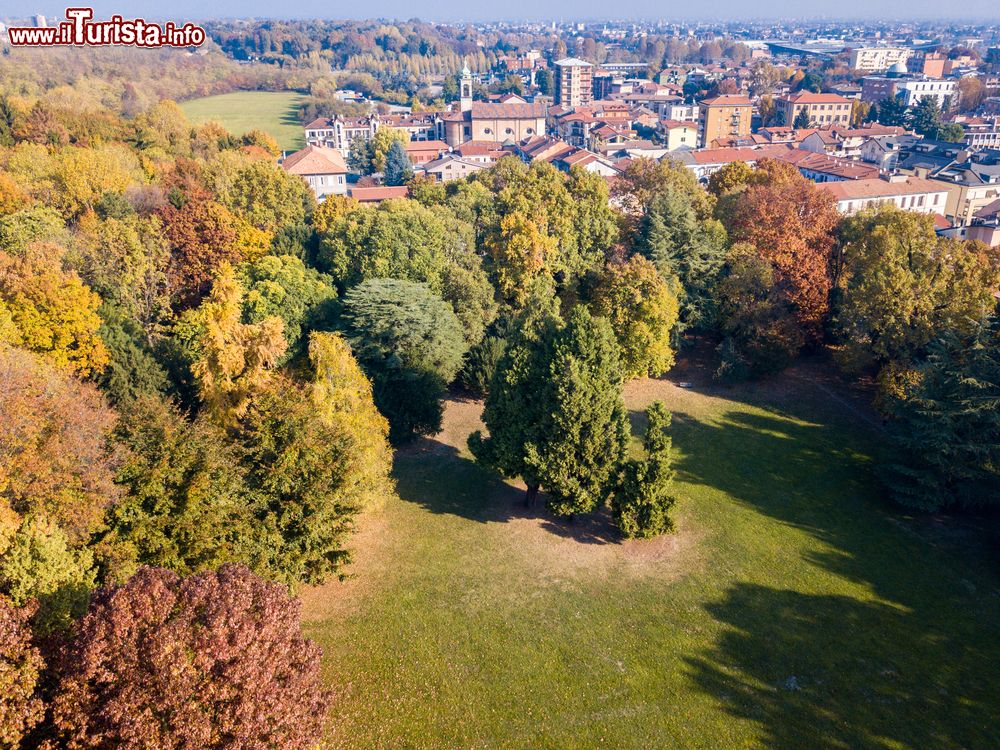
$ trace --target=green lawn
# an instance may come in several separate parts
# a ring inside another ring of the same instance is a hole
[[[679,388],[665,381],[640,381],[627,388],[635,423],[653,398],[665,399],[672,411],[679,483],[678,534],[649,542],[619,543],[603,517],[565,524],[521,505],[521,493],[471,463],[464,437],[477,425],[479,403],[449,401],[444,432],[396,455],[399,498],[366,515],[357,536],[353,577],[303,594],[307,634],[324,647],[326,676],[339,690],[329,746],[340,748],[838,748],[1000,748],[1000,580],[980,533],[956,522],[904,516],[883,504],[870,468],[884,441],[869,414],[806,366],[777,381],[750,389],[716,389],[692,372],[670,373],[674,380],[693,379],[695,388]]]
[[[303,96],[293,92],[236,92],[228,94],[205,97],[184,102],[180,106],[193,124],[216,121],[232,133],[238,135],[253,129],[261,129],[275,137],[283,150],[297,150],[304,146],[304,133],[297,109]]]

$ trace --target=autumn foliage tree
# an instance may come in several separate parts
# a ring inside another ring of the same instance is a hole
[[[777,280],[793,308],[795,316],[808,338],[815,340],[820,336],[824,322],[829,313],[830,293],[833,283],[833,266],[834,230],[840,219],[831,195],[820,190],[799,174],[792,165],[762,159],[758,165],[755,179],[738,196],[722,219],[729,229],[731,241],[751,244],[767,260],[773,264]]]
[[[0,344],[0,500],[19,515],[42,514],[62,527],[73,542],[82,542],[100,521],[105,507],[116,499],[119,493],[112,480],[116,461],[107,439],[116,418],[92,385],[81,382],[32,353]]]
[[[28,621],[32,613],[30,608],[16,608],[7,603],[0,596],[0,748],[15,750],[20,746],[24,737],[42,718],[45,707],[38,694],[39,675],[44,665],[39,651],[32,643],[32,636]]]
[[[678,301],[676,295],[651,262],[640,256],[633,256],[627,263],[609,265],[593,293],[592,308],[596,314],[608,318],[622,351],[622,363],[626,377],[659,376],[673,366],[675,358],[671,337],[678,320]]]
[[[99,375],[108,362],[108,353],[98,334],[101,320],[97,312],[101,299],[84,284],[76,273],[62,269],[63,248],[50,244],[34,243],[25,248],[24,252],[14,255],[0,251],[0,301],[5,305],[16,330],[12,343],[43,355],[57,365],[82,376]]]
[[[319,648],[301,637],[298,604],[282,585],[264,582],[242,566],[227,565],[214,572],[197,574],[185,579],[165,569],[143,568],[126,584],[98,589],[58,663],[59,684],[50,703],[54,746],[71,750],[100,747],[197,748],[218,749],[277,747],[304,750],[317,746],[331,697],[321,687]]]

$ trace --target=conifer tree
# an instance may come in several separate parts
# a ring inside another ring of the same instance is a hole
[[[951,506],[971,507],[1000,504],[1000,338],[1000,315],[993,314],[970,338],[951,332],[932,345],[930,354],[919,372],[920,378],[914,392],[891,402],[890,412],[894,418],[892,431],[899,458],[882,469],[882,477],[897,502],[929,511]]]
[[[617,480],[630,432],[622,395],[622,369],[618,346],[607,320],[592,317],[586,308],[578,307],[563,324],[552,312],[529,310],[496,373],[483,415],[491,436],[485,439],[478,431],[471,436],[468,444],[478,460],[508,476],[522,476],[527,484],[526,502],[532,503],[541,486],[548,494],[547,506],[555,515],[566,516],[593,511],[607,500]]]
[[[662,402],[655,402],[647,408],[647,427],[643,442],[646,454],[646,458],[629,460],[623,468],[621,482],[612,501],[612,511],[616,524],[624,536],[631,538],[648,538],[674,530],[674,524],[669,514],[676,501],[672,489],[675,472],[672,468],[672,440],[666,433],[672,417]]]
[[[387,153],[385,161],[384,183],[389,186],[399,186],[405,184],[413,175],[412,165],[401,142],[393,141]]]

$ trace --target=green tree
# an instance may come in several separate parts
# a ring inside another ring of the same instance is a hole
[[[680,283],[680,319],[682,328],[703,329],[710,325],[714,316],[712,291],[724,264],[727,242],[726,231],[719,221],[712,219],[699,220],[691,203],[683,193],[669,187],[652,199],[644,218],[639,248],[642,253],[653,262],[665,279],[678,279]]]
[[[350,144],[347,162],[348,167],[354,172],[361,175],[370,175],[375,170],[373,166],[373,149],[370,141],[360,134],[353,137]]]
[[[840,280],[840,298],[835,322],[842,348],[839,357],[842,364],[854,370],[891,364],[905,368],[923,354],[926,346],[944,330],[967,331],[993,309],[993,292],[1000,283],[1000,255],[980,245],[938,238],[931,217],[887,206],[850,216],[841,229],[841,254],[845,261]]]
[[[890,430],[897,448],[897,458],[882,468],[881,475],[896,500],[905,505],[927,510],[956,506],[965,507],[996,506],[1000,501],[997,489],[1000,485],[1000,315],[994,314],[979,325],[971,335],[948,332],[930,347],[929,357],[919,366],[917,382],[911,392],[891,400],[889,410],[892,420]]]
[[[272,317],[278,317],[283,323],[282,331],[287,343],[287,350],[277,363],[283,363],[304,352],[308,331],[316,327],[332,325],[337,294],[331,277],[306,266],[300,258],[287,255],[267,255],[253,262],[241,264],[236,270],[237,281],[245,292],[242,301],[242,315],[244,323],[259,324]]]
[[[728,380],[737,380],[779,371],[788,366],[804,344],[805,336],[795,318],[793,309],[777,279],[777,274],[772,263],[759,255],[753,246],[738,244],[731,247],[723,273],[715,292],[719,318],[719,329],[724,338],[719,348],[722,361],[716,377]]]
[[[608,319],[621,349],[622,364],[625,378],[649,376],[657,377],[671,368],[676,360],[671,341],[672,333],[678,321],[679,307],[676,295],[651,262],[640,256],[633,256],[627,263],[609,265],[593,293],[592,309],[595,313]]]
[[[801,129],[810,128],[811,122],[807,108],[803,107],[797,113],[791,126],[796,129]]]
[[[905,125],[907,111],[905,106],[901,100],[894,97],[888,97],[877,104],[877,108],[876,121],[883,125],[892,126],[901,126]]]
[[[912,116],[912,127],[919,134],[931,139],[937,138],[938,130],[941,124],[941,110],[936,97],[930,96],[924,96],[913,109]]]
[[[621,480],[612,500],[612,513],[616,524],[624,536],[631,538],[648,538],[671,531],[675,528],[670,513],[677,500],[673,493],[672,442],[666,431],[670,427],[671,416],[662,402],[656,401],[646,409],[647,425],[643,443],[646,454],[644,458],[628,460],[623,467]]]
[[[376,405],[389,420],[392,440],[397,442],[438,430],[445,386],[457,375],[468,347],[463,335],[461,325],[451,306],[435,295],[426,285],[391,279],[371,279],[348,291],[344,298],[343,319],[346,333],[360,362],[373,380]]]
[[[393,141],[386,155],[384,174],[384,184],[391,186],[398,186],[403,185],[411,179],[413,175],[412,165],[403,145],[400,141]]]
[[[0,543],[0,547],[6,547],[0,554],[0,591],[16,606],[23,606],[33,600],[38,601],[38,607],[32,618],[33,631],[40,636],[46,636],[69,627],[73,620],[85,612],[90,592],[95,586],[92,554],[86,549],[75,550],[71,548],[65,533],[56,525],[40,516],[32,516],[25,519],[9,539]]]
[[[629,432],[622,394],[622,370],[618,347],[608,322],[591,316],[584,307],[575,308],[564,325],[551,311],[529,309],[515,327],[516,333],[498,367],[482,415],[490,434],[486,439],[478,430],[469,439],[469,446],[478,461],[510,477],[521,476],[527,485],[526,501],[531,504],[541,486],[548,492],[548,509],[561,516],[590,512],[605,502],[614,488],[626,448]]]
[[[225,562],[242,562],[263,575],[269,575],[264,552],[270,547],[265,528],[255,519],[262,501],[247,485],[239,455],[220,428],[203,417],[189,422],[178,409],[156,398],[144,397],[132,403],[114,431],[117,444],[126,449],[128,457],[116,474],[116,482],[125,492],[121,501],[108,510],[105,529],[94,539],[94,548],[105,580],[126,580],[141,565],[164,567],[182,574],[214,569]]]

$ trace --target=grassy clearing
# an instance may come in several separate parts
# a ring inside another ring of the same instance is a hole
[[[253,129],[265,130],[275,138],[283,150],[298,150],[304,146],[304,135],[298,111],[302,96],[293,92],[237,92],[189,100],[179,105],[193,124],[215,121],[237,136]]]
[[[751,391],[714,389],[692,372],[671,372],[672,380],[693,380],[694,388],[679,388],[666,381],[640,381],[629,386],[626,399],[637,424],[647,403],[661,397],[673,411],[680,494],[677,535],[649,542],[620,543],[604,517],[566,525],[522,506],[520,490],[481,470],[470,460],[464,437],[478,426],[479,403],[450,401],[443,433],[397,454],[398,498],[366,516],[358,537],[353,579],[304,592],[306,631],[324,647],[326,674],[341,690],[330,746],[350,748],[994,748],[1000,746],[1000,591],[994,563],[967,532],[942,531],[932,519],[910,519],[884,506],[869,469],[882,438],[851,399],[802,369]]]

